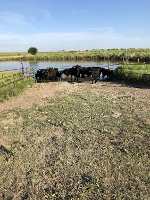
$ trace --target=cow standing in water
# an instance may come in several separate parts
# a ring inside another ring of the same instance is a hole
[[[71,75],[71,82],[72,80],[72,76],[76,77],[75,78],[74,81],[77,79],[78,82],[78,77],[80,77],[80,67],[82,66],[77,65],[75,66],[74,66],[71,68],[70,68],[63,70],[63,73],[67,76]]]
[[[63,73],[63,71],[57,71],[56,73],[56,77],[58,77],[58,80],[61,80],[61,76]]]
[[[107,82],[109,79],[110,81],[113,75],[113,70],[110,70],[108,69],[103,68],[101,69],[103,77],[102,76],[103,80],[106,75],[107,77]]]
[[[90,67],[81,67],[80,69],[80,73],[82,76],[80,77],[84,78],[86,74],[88,76],[92,75],[91,70],[90,72]]]
[[[45,73],[48,72],[46,71],[50,69],[39,69],[37,72],[37,74],[35,74],[36,80],[37,78],[41,79],[45,79]]]
[[[53,68],[55,69],[50,69],[45,72],[45,76],[47,80],[53,79],[51,80],[55,81],[56,79],[56,73],[58,72],[58,68]]]
[[[101,68],[99,67],[93,67],[91,68],[92,76],[92,85],[93,83],[93,79],[95,80],[95,84],[97,82],[97,78],[99,78],[101,73]]]
[[[80,67],[82,66],[76,65],[75,67],[74,65],[71,69],[71,82],[72,80],[72,76],[76,77],[75,78],[74,81],[75,81],[77,77],[77,82],[79,77],[80,77]]]

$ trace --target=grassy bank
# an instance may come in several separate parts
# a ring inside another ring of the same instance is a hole
[[[55,100],[43,99],[43,101],[47,101],[47,106],[42,106],[34,105],[32,108],[25,110],[18,108],[0,113],[0,117],[1,121],[0,126],[1,131],[0,138],[1,142],[0,151],[1,166],[0,175],[0,199],[98,199],[144,199],[150,199],[150,158],[149,145],[150,137],[150,125],[149,121],[150,117],[149,109],[150,101],[148,96],[143,99],[123,89],[119,93],[109,92],[106,90],[99,92],[93,92],[89,87],[83,88],[83,84],[79,84],[78,90],[64,96],[65,92],[59,92]]]
[[[100,50],[96,50],[76,51],[67,51],[47,52],[39,52],[34,56],[26,52],[11,52],[1,53],[0,51],[0,59],[1,61],[6,60],[21,60],[19,59],[26,60],[82,60],[86,59],[92,60],[97,59],[95,60],[101,59],[114,60],[122,60],[124,56],[126,62],[127,61],[147,62],[150,62],[150,49],[108,49],[106,50],[102,49]]]
[[[10,97],[15,96],[22,92],[29,86],[31,87],[35,82],[36,81],[32,78],[27,78],[27,76],[24,76],[24,80],[23,81],[23,76],[21,72],[15,72],[13,76],[13,72],[0,72],[0,102],[4,101],[6,99],[8,100]],[[14,78],[15,76],[15,80],[14,82]],[[2,78],[4,79],[1,79]],[[20,79],[22,80],[19,80]],[[8,92],[5,92],[6,91]]]
[[[130,65],[132,66],[126,65],[123,67],[123,65],[121,66],[117,66],[119,67],[115,70],[113,78],[117,80],[120,80],[132,83],[139,84],[143,84],[149,86],[150,86],[150,65],[144,64],[146,65],[142,64],[144,65]]]

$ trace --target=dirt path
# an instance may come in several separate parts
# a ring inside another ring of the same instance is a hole
[[[43,99],[47,98],[51,99],[55,97],[56,91],[58,91],[62,90],[62,84],[59,82],[58,82],[50,83],[36,83],[32,88],[28,88],[27,90],[20,94],[19,95],[19,96],[11,98],[11,99],[2,103],[1,102],[0,111],[2,111],[8,109],[12,109],[16,107],[19,107],[23,109],[26,109],[33,106],[35,104],[41,105],[41,106],[45,104],[46,103]]]
[[[125,95],[129,95],[136,98],[137,101],[149,101],[150,95],[150,89],[143,88],[139,88],[127,86],[123,84],[120,84],[108,82],[99,82],[96,84],[91,84],[91,80],[89,83],[89,81],[87,82],[79,83],[59,82],[38,83],[37,83],[31,88],[29,88],[18,96],[14,97],[9,100],[2,103],[0,103],[0,111],[2,111],[8,109],[14,109],[15,107],[19,107],[23,109],[26,109],[31,107],[35,104],[42,106],[46,105],[47,101],[45,100],[50,100],[55,98],[58,96],[58,92],[61,91],[61,95],[67,95],[71,93],[78,92],[87,91],[92,94],[103,91],[108,92],[112,95],[112,97],[120,96]]]

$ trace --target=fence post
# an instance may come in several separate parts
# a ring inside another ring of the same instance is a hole
[[[23,78],[23,82],[25,82],[24,75],[24,67],[22,61],[20,60],[22,67],[22,72]]]
[[[14,86],[16,89],[16,86],[15,75],[13,71],[14,81]]]
[[[22,67],[22,74],[24,74],[24,67],[22,61],[20,60]]]
[[[109,69],[110,61],[108,61],[108,71]]]
[[[143,66],[141,77],[143,74],[143,72],[145,63],[144,61]]]
[[[30,78],[32,74],[31,73],[31,62],[30,65]]]

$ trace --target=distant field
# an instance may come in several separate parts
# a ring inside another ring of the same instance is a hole
[[[34,56],[26,52],[0,52],[0,60],[20,60],[18,59],[27,60],[74,60],[93,59],[99,59],[118,60],[122,60],[124,56],[125,62],[131,61],[144,62],[150,62],[150,49],[110,49],[104,50],[106,49],[102,49],[100,50],[96,50],[76,51],[61,51],[39,52]]]
[[[20,56],[33,56],[27,52],[0,52],[0,57],[4,57],[17,56],[17,57]],[[45,55],[48,53],[46,52],[38,52],[37,55]],[[50,53],[50,52],[49,51],[49,53]]]

